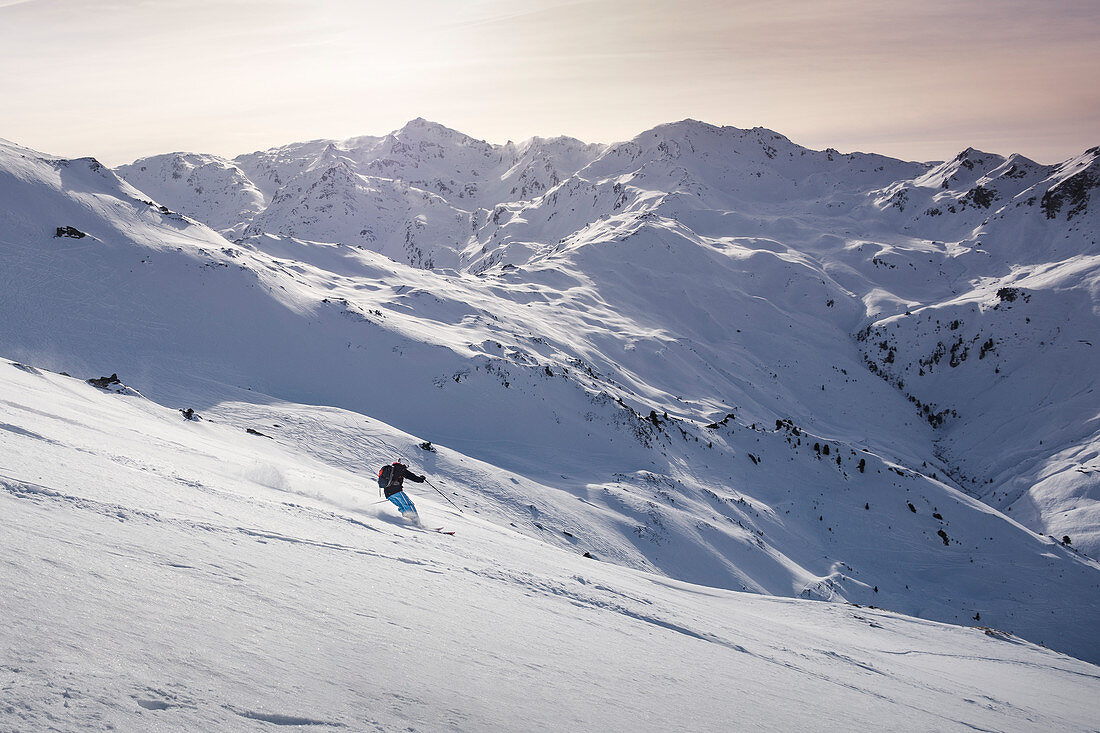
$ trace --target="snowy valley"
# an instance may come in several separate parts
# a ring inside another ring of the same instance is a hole
[[[1100,411],[1095,350],[1100,347],[1100,148],[1053,166],[968,149],[943,164],[805,149],[772,130],[720,128],[687,119],[609,146],[556,137],[495,146],[419,118],[387,136],[305,142],[232,158],[177,152],[110,169],[91,159],[62,160],[0,140],[0,508],[5,564],[0,580],[0,611],[15,622],[0,643],[0,728],[242,728],[276,724],[425,729],[695,729],[810,727],[843,729],[1094,728],[1100,669]],[[378,496],[372,473],[402,454],[457,506],[417,486],[424,523],[457,529],[453,538],[405,526]],[[122,380],[99,390],[83,380],[114,374]]]

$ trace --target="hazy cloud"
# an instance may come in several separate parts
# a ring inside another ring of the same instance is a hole
[[[409,0],[399,3],[363,0],[41,0],[0,0],[5,17],[0,29],[0,135],[60,154],[95,154],[120,161],[166,149],[192,148],[225,154],[298,139],[386,132],[420,115],[490,140],[561,134],[606,142],[630,137],[653,124],[689,116],[718,124],[772,127],[807,145],[870,149],[910,158],[946,157],[985,138],[999,151],[1015,150],[1050,162],[1094,145],[1100,108],[1100,4],[1092,0],[884,3],[879,0],[526,0]],[[80,125],[57,111],[58,99],[79,113]]]

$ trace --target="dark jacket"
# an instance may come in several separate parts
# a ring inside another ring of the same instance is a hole
[[[403,481],[407,478],[412,482],[422,483],[426,480],[426,476],[418,476],[409,470],[408,467],[395,461],[392,465],[392,472],[388,486],[384,490],[384,495],[387,498],[403,490]]]

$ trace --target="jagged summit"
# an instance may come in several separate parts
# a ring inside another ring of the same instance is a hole
[[[355,162],[349,156],[347,150],[339,148],[334,142],[329,142],[318,155],[314,162],[309,166],[308,170],[314,170],[320,168],[339,168],[345,170],[349,175],[354,175]]]
[[[916,185],[934,188],[968,188],[989,171],[1003,164],[1006,160],[1003,156],[979,151],[973,148],[967,148],[953,158],[934,167],[916,181]]]
[[[214,155],[190,153],[172,153],[144,158],[117,169],[118,173],[157,201],[170,202],[170,208],[191,217],[201,220],[216,230],[227,232],[241,229],[264,208],[267,203],[263,194],[235,162]]]
[[[447,143],[462,146],[476,147],[483,149],[492,149],[493,146],[486,142],[475,139],[465,134],[441,124],[418,117],[408,122],[402,127],[386,136],[388,140],[392,140],[404,144],[413,144],[418,145]]]
[[[416,117],[391,134],[397,135],[410,134],[419,134],[423,135],[427,134],[445,137],[456,137],[465,138],[469,136],[436,122],[428,120],[422,117]]]
[[[1100,147],[1094,147],[1058,166],[1047,180],[1051,184],[1044,194],[1040,206],[1048,219],[1056,219],[1064,215],[1068,222],[1076,217],[1080,219],[1090,217],[1095,224],[1098,217],[1097,209],[1100,208],[1094,198],[1100,188]]]
[[[599,143],[586,143],[578,139],[568,136],[562,135],[553,137],[545,137],[535,136],[519,142],[509,141],[502,147],[513,155],[521,155],[533,149],[548,151],[563,149],[573,150],[578,149],[588,149],[601,150],[607,146]]]
[[[791,142],[787,137],[767,128],[759,127],[747,129],[730,126],[718,126],[692,119],[685,119],[680,121],[658,125],[635,136],[630,142],[636,144],[647,146],[655,139],[657,145],[670,143],[685,144],[692,149],[698,144],[702,153],[723,149],[727,152],[735,153],[745,153],[753,146],[781,147],[802,150],[806,149]]]
[[[1011,167],[1015,166],[1019,169],[1041,169],[1051,167],[1039,163],[1019,153],[1011,153],[1005,160],[1004,165]]]

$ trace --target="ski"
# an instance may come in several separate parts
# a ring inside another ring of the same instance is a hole
[[[454,536],[456,531],[451,530],[447,530],[441,527],[437,528],[433,528],[433,530],[439,533]]]

